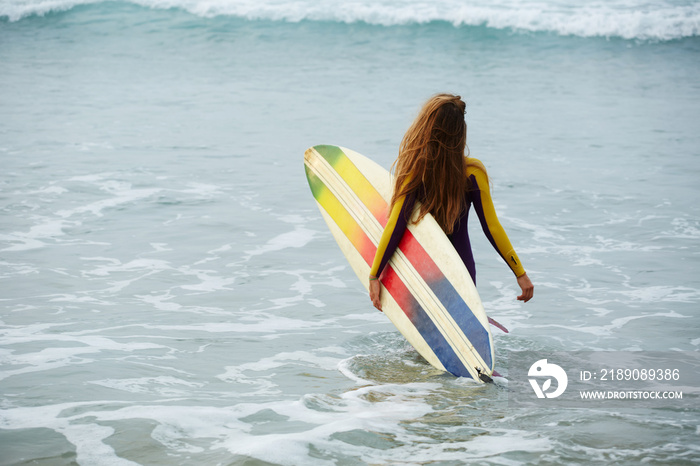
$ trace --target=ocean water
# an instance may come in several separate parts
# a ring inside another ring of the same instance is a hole
[[[423,101],[435,92],[459,93],[466,100],[470,152],[488,167],[498,214],[536,287],[532,302],[518,303],[516,282],[474,224],[473,234],[479,290],[487,312],[510,329],[509,335],[494,330],[498,371],[506,373],[521,351],[700,351],[700,188],[700,3],[695,1],[649,1],[574,2],[561,0],[409,1],[40,0],[3,0],[0,9],[0,465],[79,465],[640,464],[700,464],[700,406],[692,396],[680,408],[534,409],[509,405],[505,379],[484,386],[437,372],[425,363],[372,305],[329,234],[305,182],[302,155],[307,146],[324,143],[348,146],[390,167],[401,138]]]

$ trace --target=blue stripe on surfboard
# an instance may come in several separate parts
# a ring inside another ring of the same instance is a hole
[[[391,295],[440,361],[447,371],[457,376],[466,377],[472,377],[470,373],[452,347],[423,308],[389,264],[385,270],[382,278],[382,282],[387,290]]]
[[[462,298],[447,278],[443,277],[442,279],[432,282],[427,282],[432,291],[443,304],[456,323],[469,340],[484,361],[487,367],[492,368],[492,355],[489,335],[487,330],[473,313],[466,302]]]

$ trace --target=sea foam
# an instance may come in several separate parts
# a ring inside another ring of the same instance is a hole
[[[524,1],[504,0],[493,2],[481,0],[466,3],[455,0],[418,0],[399,2],[392,0],[365,0],[354,2],[339,2],[331,0],[301,0],[293,2],[273,0],[126,0],[123,2],[156,9],[181,9],[202,17],[230,16],[251,20],[263,20],[297,22],[306,20],[348,23],[363,22],[374,25],[391,26],[445,22],[457,26],[485,26],[489,28],[533,32],[547,32],[565,36],[598,37],[614,37],[644,40],[671,40],[700,35],[700,3],[669,1],[644,2],[631,0],[602,1],[586,3],[552,0],[547,1],[531,0]],[[25,17],[69,10],[78,6],[106,2],[102,0],[10,0],[0,4],[0,18],[4,17],[13,22]]]

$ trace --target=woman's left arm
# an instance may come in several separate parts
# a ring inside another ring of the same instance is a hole
[[[381,311],[381,286],[379,278],[388,262],[394,253],[403,234],[407,227],[407,213],[412,212],[414,203],[412,195],[408,200],[404,196],[395,203],[389,216],[384,230],[380,239],[370,271],[369,278],[369,292],[371,301],[376,308]]]

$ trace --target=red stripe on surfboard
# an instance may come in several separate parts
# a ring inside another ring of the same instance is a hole
[[[406,286],[396,273],[391,266],[387,266],[385,272],[382,276],[382,284],[394,299],[399,306],[410,320],[413,320],[415,310],[413,305],[413,301],[410,292]]]
[[[407,228],[398,246],[416,270],[419,270],[422,277],[428,283],[434,282],[445,278],[443,273],[418,241]]]
[[[356,249],[359,251],[365,261],[371,268],[377,248],[376,247],[366,234],[357,239],[363,244],[359,245],[355,245]]]

